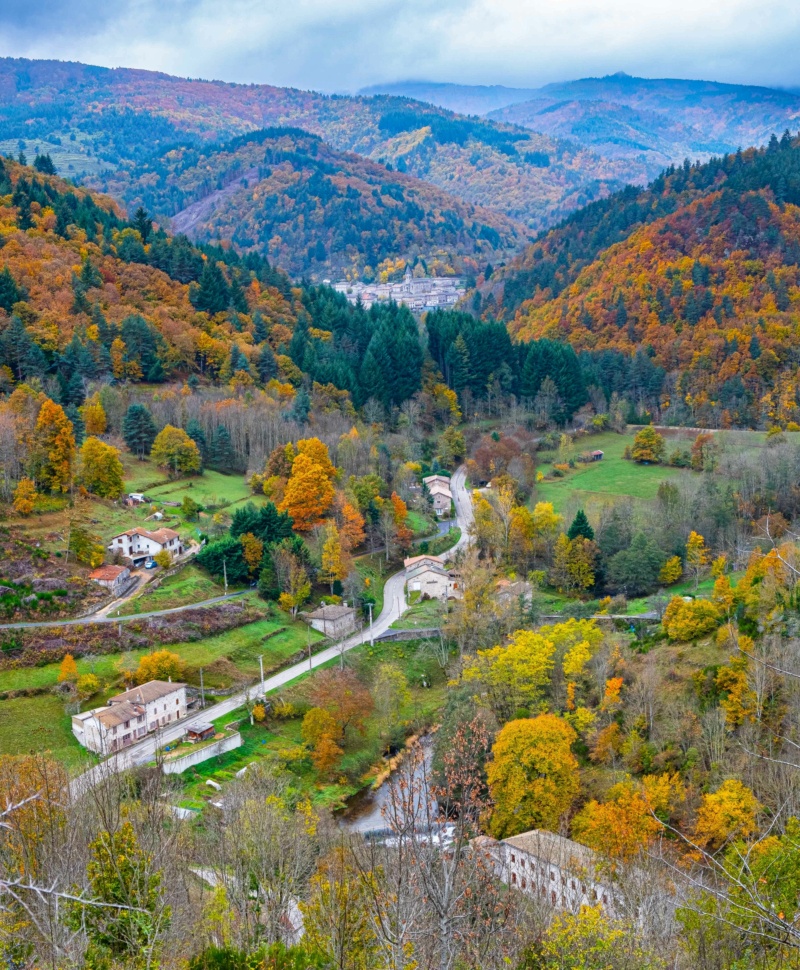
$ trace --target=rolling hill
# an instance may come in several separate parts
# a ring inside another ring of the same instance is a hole
[[[352,153],[337,152],[318,137],[298,129],[274,128],[241,136],[225,145],[177,148],[147,161],[138,170],[120,169],[104,178],[105,187],[112,195],[126,200],[132,212],[139,205],[170,216],[172,229],[200,242],[228,239],[241,252],[263,252],[291,274],[315,279],[376,274],[383,265],[420,257],[431,272],[457,271],[476,275],[481,265],[517,251],[527,239],[524,227],[501,214],[465,203],[432,185]]]
[[[644,182],[656,176],[666,165],[682,163],[684,158],[705,160],[711,155],[734,151],[741,147],[765,144],[773,132],[780,135],[787,127],[794,132],[800,125],[800,96],[796,93],[761,87],[679,79],[650,79],[631,77],[621,72],[615,75],[550,84],[537,89],[467,86],[421,82],[409,82],[368,89],[372,92],[411,97],[454,110],[468,112],[527,128],[555,138],[569,140],[608,159],[626,160],[637,168],[636,182]]]
[[[520,341],[547,338],[567,341],[580,351],[638,354],[668,373],[658,406],[660,419],[667,423],[765,426],[800,421],[800,385],[798,381],[800,322],[800,141],[786,137],[762,149],[751,149],[702,164],[669,170],[644,191],[627,190],[577,213],[527,250],[485,294],[489,306],[498,298],[513,336]]]
[[[98,68],[76,63],[0,58],[0,151],[17,153],[21,143],[30,154],[37,148],[50,153],[64,175],[89,175],[94,186],[104,187],[98,172],[123,169],[137,179],[150,159],[176,147],[212,145],[257,130],[277,126],[297,126],[321,137],[336,151],[354,152],[426,181],[470,204],[496,209],[535,232],[551,226],[569,212],[629,181],[637,172],[625,159],[607,160],[579,146],[513,125],[464,117],[404,98],[332,96],[266,85],[241,85],[212,81],[189,80],[141,70]]]

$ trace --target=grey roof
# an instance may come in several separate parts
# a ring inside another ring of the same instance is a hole
[[[173,693],[186,685],[185,683],[154,680],[109,698],[109,704],[114,705],[127,702],[141,704],[145,704]]]
[[[356,611],[352,607],[341,605],[325,605],[312,612],[306,614],[307,618],[311,619],[326,620],[335,620],[352,614]]]
[[[195,733],[203,733],[209,730],[215,730],[213,725],[209,722],[200,722],[188,726],[187,731]]]
[[[127,721],[132,720],[145,713],[145,708],[132,703],[124,702],[109,707],[97,709],[93,712],[97,719],[107,728],[117,726]]]
[[[593,850],[569,839],[545,830],[533,830],[503,840],[503,844],[523,851],[543,862],[547,862],[564,869],[569,868],[594,869],[598,862],[598,856]]]

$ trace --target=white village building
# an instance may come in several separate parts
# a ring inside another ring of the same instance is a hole
[[[128,746],[146,735],[155,731],[186,716],[187,711],[186,684],[154,680],[110,698],[106,706],[72,716],[72,730],[79,743],[88,749],[101,754],[109,754]]]
[[[174,558],[183,553],[183,548],[178,533],[168,528],[162,528],[155,531],[150,531],[137,527],[115,536],[107,546],[108,551],[112,554],[121,556],[131,561],[134,566],[140,565],[148,559],[165,550]]]

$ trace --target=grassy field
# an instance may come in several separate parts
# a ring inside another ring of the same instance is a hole
[[[639,500],[651,500],[656,497],[659,485],[665,481],[694,473],[690,471],[661,465],[639,465],[623,458],[624,449],[633,443],[634,435],[620,435],[609,432],[581,440],[575,449],[575,456],[585,450],[602,450],[605,456],[600,462],[576,463],[576,467],[565,474],[564,478],[549,479],[538,484],[536,490],[536,500],[552,502],[557,511],[566,514],[579,507],[589,510],[602,506],[617,497],[626,496]],[[695,435],[688,434],[684,436],[671,436],[667,448],[690,447]],[[552,462],[540,465],[539,470],[546,474],[552,469]]]
[[[417,602],[410,606],[406,613],[392,624],[392,629],[435,628],[444,620],[442,603],[438,600],[428,599],[423,601]]]
[[[181,571],[172,576],[167,577],[156,590],[148,586],[139,594],[111,615],[117,616],[136,615],[142,613],[168,609],[189,604],[201,602],[225,594],[224,586],[218,584],[207,574],[192,563],[188,563]],[[233,590],[237,587],[229,587],[229,592]]]
[[[71,715],[65,713],[64,701],[52,694],[27,698],[20,698],[0,702],[0,755],[16,755],[36,753],[49,753],[70,771],[94,763],[92,756],[79,746],[71,732]]]

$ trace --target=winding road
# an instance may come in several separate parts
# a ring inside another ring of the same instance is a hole
[[[219,702],[211,708],[189,716],[126,748],[78,776],[71,782],[71,791],[76,795],[93,787],[112,771],[119,771],[153,761],[157,748],[176,740],[184,735],[188,726],[201,721],[215,720],[243,706],[246,701],[261,693],[259,685],[253,685]],[[316,668],[338,658],[345,653],[370,640],[370,629],[366,629],[313,655],[309,658],[264,679],[264,694],[276,691]],[[384,588],[384,603],[380,615],[374,620],[371,635],[376,637],[385,632],[407,609],[405,594],[405,575],[402,569],[387,579]],[[454,551],[467,545],[473,519],[471,497],[465,485],[466,471],[462,465],[452,476],[452,489],[457,521],[462,533]],[[140,618],[149,614],[139,614]]]

